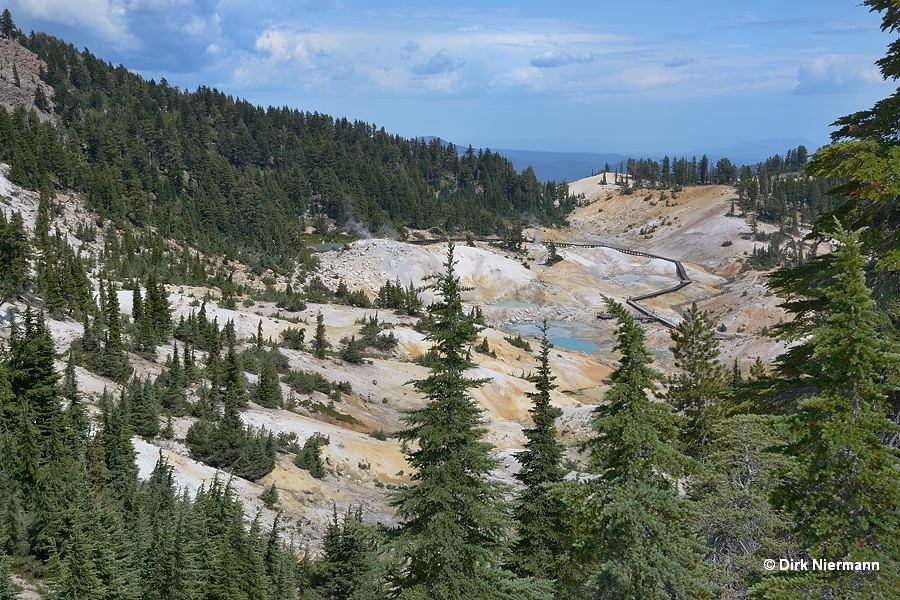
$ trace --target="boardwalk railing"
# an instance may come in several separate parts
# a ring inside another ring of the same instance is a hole
[[[673,263],[680,281],[676,286],[643,295],[630,297],[626,303],[641,314],[652,319],[669,328],[675,328],[676,324],[648,309],[640,305],[639,302],[675,292],[693,283],[680,261],[657,255],[602,243],[577,243],[557,242],[556,247],[609,248],[626,254],[662,260]]]
[[[608,248],[626,254],[643,257],[663,260],[674,264],[680,282],[675,286],[654,292],[638,296],[631,297],[625,302],[635,310],[646,317],[652,319],[669,328],[675,328],[676,324],[648,309],[640,305],[639,302],[647,300],[677,291],[692,283],[680,261],[649,253],[602,243],[555,242],[555,247]],[[419,245],[428,245],[440,243],[446,243],[447,239],[426,239],[422,240],[412,239],[408,243]],[[476,241],[487,242],[497,242],[501,240],[493,239],[476,238]],[[466,241],[462,239],[454,239],[454,241]]]

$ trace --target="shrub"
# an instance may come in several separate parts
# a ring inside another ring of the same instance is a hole
[[[368,435],[371,437],[381,441],[385,441],[388,439],[388,435],[382,428],[378,428],[380,429],[370,431]]]
[[[529,342],[522,338],[521,334],[517,334],[516,338],[510,337],[504,337],[504,340],[514,346],[524,350],[530,353],[532,349]]]

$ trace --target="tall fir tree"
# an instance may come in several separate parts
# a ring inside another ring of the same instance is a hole
[[[7,221],[6,211],[0,210],[0,303],[10,300],[26,291],[29,286],[28,266],[32,252],[28,239],[21,213],[17,211],[12,213]]]
[[[389,597],[385,565],[378,559],[379,541],[375,529],[362,521],[361,511],[348,512],[340,519],[334,506],[332,519],[327,526],[322,542],[322,555],[314,562],[309,585],[304,591],[304,598],[315,600],[343,599],[348,600],[385,600]]]
[[[900,529],[900,480],[896,475],[900,465],[895,451],[884,444],[882,436],[898,427],[887,418],[889,410],[886,393],[891,387],[885,374],[898,368],[898,356],[879,332],[883,324],[865,277],[866,258],[861,249],[858,232],[848,232],[836,223],[835,238],[840,245],[834,254],[831,283],[817,290],[826,300],[824,315],[812,329],[810,341],[819,374],[802,382],[804,390],[813,390],[800,399],[791,420],[792,437],[784,451],[798,459],[795,467],[784,473],[784,482],[775,497],[776,504],[793,515],[796,535],[807,558],[842,562],[879,561],[879,572],[812,570],[788,573],[786,577],[766,580],[758,587],[765,597],[796,598],[829,595],[842,598],[889,597],[900,588],[900,568],[895,559],[900,553],[897,533]]]
[[[702,471],[689,480],[689,494],[700,510],[701,533],[710,551],[706,558],[712,580],[722,591],[722,598],[746,598],[753,583],[771,575],[765,569],[765,560],[774,557],[796,556],[797,549],[791,531],[792,524],[789,514],[771,505],[770,496],[779,481],[779,472],[791,464],[792,458],[770,450],[784,443],[787,433],[785,418],[767,415],[739,414],[729,418],[716,420],[712,425],[709,451]]]
[[[489,473],[499,462],[490,456],[492,445],[483,441],[482,412],[468,393],[469,389],[482,385],[485,380],[466,377],[464,373],[469,366],[468,349],[477,337],[480,328],[464,313],[461,294],[464,290],[454,272],[454,246],[449,243],[444,273],[434,277],[430,288],[440,297],[428,308],[433,321],[426,335],[435,349],[435,362],[428,377],[414,382],[415,388],[429,400],[424,408],[408,411],[402,418],[408,428],[398,433],[409,463],[415,470],[413,485],[394,494],[391,500],[400,522],[396,538],[396,551],[402,566],[402,576],[397,582],[400,598],[433,598],[437,600],[467,598],[503,598],[506,588],[517,583],[501,570],[512,522],[504,510],[505,487],[489,479]],[[531,582],[519,590],[534,598],[550,596],[546,586]]]
[[[669,378],[669,385],[666,397],[675,409],[683,413],[685,419],[681,435],[682,444],[687,454],[698,459],[704,459],[710,443],[710,429],[715,416],[715,406],[717,398],[728,386],[728,370],[718,361],[719,351],[714,326],[708,311],[700,311],[695,301],[682,316],[682,321],[669,333],[673,342],[672,350],[678,372]]]
[[[120,309],[117,292],[111,281],[109,280],[105,296],[105,303],[102,307],[106,325],[106,334],[102,353],[101,368],[101,374],[116,380],[122,380],[130,374],[131,366],[125,353],[122,337],[122,331]]]
[[[540,328],[542,334],[538,370],[528,377],[535,386],[535,391],[526,394],[532,403],[531,414],[533,426],[523,431],[526,438],[525,450],[516,455],[516,459],[522,465],[515,477],[525,486],[514,502],[513,511],[517,526],[517,537],[512,550],[512,561],[522,575],[554,578],[554,564],[559,557],[568,538],[563,519],[564,509],[559,495],[554,493],[552,486],[563,481],[565,472],[561,465],[564,446],[557,440],[556,416],[558,410],[551,405],[551,393],[557,386],[549,364],[550,351],[552,347],[547,334],[549,326],[545,319]]]
[[[268,355],[264,355],[261,362],[260,372],[254,394],[254,401],[261,406],[268,408],[279,408],[282,404],[282,392],[276,369],[272,360]]]
[[[9,559],[0,551],[0,600],[17,600],[19,596],[18,595],[12,586],[11,575],[9,568]]]
[[[597,434],[585,444],[590,452],[590,468],[598,477],[585,483],[592,489],[584,513],[587,520],[586,532],[591,538],[582,542],[597,547],[599,569],[595,576],[596,596],[600,598],[640,599],[645,598],[706,598],[712,595],[703,563],[706,551],[697,534],[697,511],[690,501],[680,495],[675,482],[691,468],[692,460],[677,449],[678,431],[675,417],[668,404],[649,398],[662,376],[651,367],[652,357],[646,347],[643,329],[623,306],[606,298],[607,310],[618,319],[616,350],[621,353],[618,367],[609,377],[611,386],[604,397],[605,402],[596,408],[592,427]]]
[[[75,455],[80,454],[88,437],[90,425],[90,419],[78,388],[75,367],[75,355],[70,347],[63,379],[62,396],[68,403],[65,412],[66,432],[65,436],[66,442]]]
[[[324,322],[324,317],[320,310],[316,316],[316,326],[314,338],[312,344],[313,354],[319,358],[325,358],[327,348],[329,347],[329,343],[326,338],[326,328]]]
[[[146,438],[153,438],[159,434],[159,405],[156,395],[155,387],[148,378],[143,381],[134,377],[127,391],[129,399],[128,404],[129,418],[133,432],[137,435]]]
[[[28,309],[24,315],[22,327],[13,326],[10,336],[9,362],[11,391],[20,403],[27,404],[31,419],[39,434],[39,442],[43,454],[48,455],[55,454],[61,447],[65,425],[58,389],[59,376],[54,365],[55,354],[53,342],[41,312],[35,313]]]
[[[104,487],[111,495],[126,511],[135,508],[135,497],[137,490],[137,481],[138,471],[135,462],[136,454],[132,441],[132,427],[130,421],[130,407],[127,392],[123,389],[119,402],[114,402],[111,395],[101,405],[101,427],[100,436],[106,466]]]

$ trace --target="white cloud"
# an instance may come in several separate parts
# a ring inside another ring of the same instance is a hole
[[[797,85],[794,89],[795,93],[816,94],[836,93],[857,90],[867,85],[880,81],[881,77],[877,69],[869,64],[856,62],[850,58],[842,55],[830,54],[815,59],[799,68],[797,74]]]
[[[284,61],[294,61],[306,68],[312,68],[313,64],[310,60],[306,41],[302,35],[271,28],[262,33],[256,40],[255,45],[257,49],[268,53],[273,61],[279,62]]]
[[[574,56],[556,49],[552,49],[541,53],[531,58],[530,64],[532,67],[545,68],[554,68],[573,63],[588,63],[592,61],[593,57],[590,52],[582,52]]]
[[[465,60],[459,57],[454,56],[447,48],[443,48],[436,53],[425,63],[420,63],[413,66],[413,71],[420,75],[427,76],[453,72],[460,68],[465,64]]]
[[[133,38],[128,34],[125,21],[126,5],[122,0],[82,0],[75,2],[68,0],[12,0],[10,8],[14,15],[24,14],[29,17],[72,26],[87,28],[110,39],[118,46],[133,44]]]

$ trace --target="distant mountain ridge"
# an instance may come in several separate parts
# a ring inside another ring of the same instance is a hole
[[[670,158],[687,156],[699,158],[705,154],[713,164],[723,157],[729,159],[734,165],[755,165],[776,154],[784,155],[787,150],[803,145],[812,153],[820,145],[803,138],[780,138],[738,143],[724,146],[711,147],[705,150],[669,153],[663,152],[608,153],[541,151],[498,148],[490,148],[492,152],[498,153],[512,162],[517,171],[521,172],[530,165],[539,181],[575,181],[602,171],[603,167],[608,163],[613,171],[629,158],[661,160],[667,153]],[[418,139],[428,142],[439,138],[445,146],[451,142],[435,136],[423,136]],[[469,145],[454,144],[461,154]]]
[[[586,152],[551,152],[505,149],[494,150],[511,161],[519,173],[530,165],[534,171],[539,181],[551,180],[558,181],[575,181],[602,171],[607,162],[613,170],[618,167],[619,163],[624,163],[630,157],[626,155],[614,153],[603,154]]]

